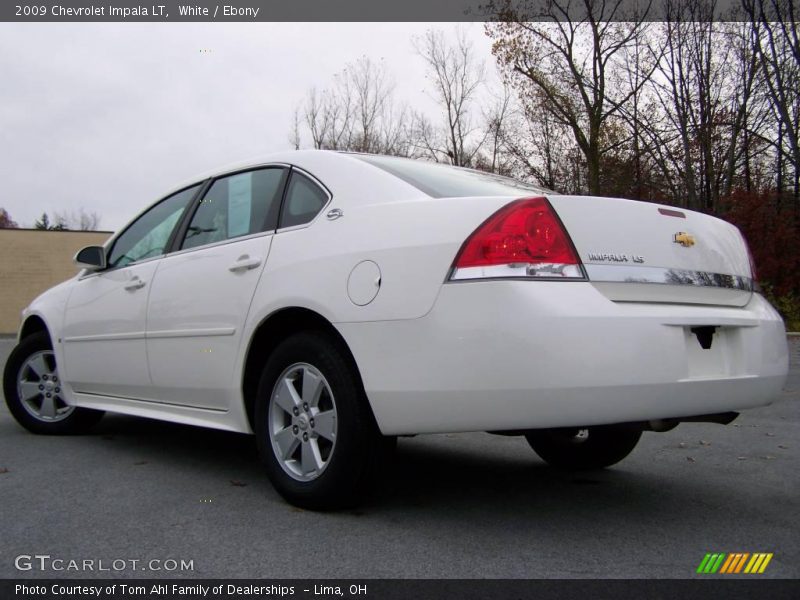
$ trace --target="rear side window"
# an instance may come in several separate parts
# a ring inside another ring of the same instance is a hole
[[[506,196],[518,196],[528,194],[554,194],[551,190],[506,177],[475,170],[419,160],[371,155],[354,155],[356,158],[380,168],[433,197]]]
[[[310,222],[328,202],[328,194],[309,178],[294,170],[290,178],[283,210],[281,216],[279,228],[301,225]]]
[[[200,202],[187,229],[181,248],[187,249],[264,231],[275,230],[286,171],[282,168],[269,168],[239,173],[218,179],[214,182]]]

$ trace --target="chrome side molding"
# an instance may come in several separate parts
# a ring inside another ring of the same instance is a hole
[[[594,282],[617,283],[644,283],[670,285],[685,285],[731,289],[745,291],[758,291],[758,285],[750,278],[746,277],[693,270],[629,265],[609,265],[583,264],[584,268],[590,281]]]

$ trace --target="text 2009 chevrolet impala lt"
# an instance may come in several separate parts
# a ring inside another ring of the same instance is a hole
[[[707,215],[637,201],[558,195],[514,180],[463,169],[398,158],[317,151],[285,153],[191,182],[156,203],[102,247],[87,247],[78,253],[79,275],[39,296],[24,312],[18,344],[6,364],[3,387],[10,411],[23,426],[36,433],[71,433],[86,430],[105,410],[254,434],[274,486],[290,503],[324,509],[354,503],[369,485],[398,434],[483,431],[523,434],[540,457],[556,467],[578,469],[606,467],[629,455],[644,430],[664,431],[683,421],[730,422],[740,409],[768,404],[780,391],[789,367],[782,318],[756,290],[747,247],[736,227]]]

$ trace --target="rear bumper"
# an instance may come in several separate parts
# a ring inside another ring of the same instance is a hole
[[[732,411],[768,404],[781,391],[788,369],[788,353],[783,322],[775,310],[757,293],[744,308],[612,302],[589,282],[484,281],[444,285],[432,310],[420,319],[336,324],[355,355],[377,422],[384,434],[393,434],[522,429],[603,424],[673,418]],[[710,350],[703,350],[690,328],[700,326],[718,326]]]

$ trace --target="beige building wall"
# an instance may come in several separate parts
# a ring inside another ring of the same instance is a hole
[[[72,260],[77,251],[88,245],[101,245],[111,236],[111,232],[91,231],[60,231],[21,229],[0,229],[0,334],[15,334],[20,326],[20,313],[33,299],[48,288],[73,276],[78,270]]]

